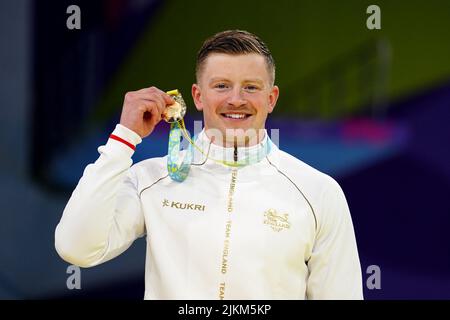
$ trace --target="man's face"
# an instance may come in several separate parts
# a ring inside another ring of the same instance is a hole
[[[232,146],[237,138],[239,144],[244,143],[242,139],[242,132],[246,132],[246,140],[254,141],[255,134],[265,127],[265,123],[268,113],[272,112],[278,98],[279,90],[277,86],[272,86],[270,77],[264,57],[256,54],[231,55],[219,53],[213,53],[207,57],[200,72],[198,82],[192,86],[192,93],[195,104],[198,110],[204,112],[205,130],[216,129],[225,137],[225,141],[215,143]],[[241,129],[239,130],[228,130],[230,129]]]

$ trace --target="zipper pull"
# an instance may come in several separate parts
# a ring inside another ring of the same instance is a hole
[[[234,161],[237,162],[238,160],[238,155],[237,144],[235,144],[234,147]]]

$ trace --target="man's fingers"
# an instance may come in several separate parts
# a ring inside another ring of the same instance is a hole
[[[138,99],[142,100],[151,101],[157,103],[158,107],[159,108],[161,113],[163,112],[166,107],[167,106],[172,104],[176,102],[171,98],[171,97],[167,95],[170,99],[164,98],[166,97],[161,94],[149,93],[148,91],[146,92],[137,92],[135,96]]]
[[[150,125],[150,127],[154,127],[161,119],[161,115],[160,115],[158,107],[154,104],[153,104],[146,107],[146,111],[144,112],[143,117],[144,123],[146,123]]]
[[[151,109],[147,112],[150,112],[151,116],[151,120],[150,118],[151,124],[152,126],[156,126],[156,125],[161,119],[161,112],[160,114],[158,107],[155,105],[153,105],[148,108]]]
[[[153,98],[154,99],[153,101],[157,104],[159,111],[160,114],[162,114],[166,107],[166,102],[165,104],[163,97],[159,95],[154,95]]]
[[[146,118],[149,115],[145,115],[146,112],[147,113],[151,114],[152,118],[158,118],[158,122],[159,121],[161,117],[161,113],[159,111],[159,107],[156,101],[151,100],[139,99],[140,100],[135,100],[133,104],[135,108],[139,108],[142,113],[143,113]]]
[[[163,98],[159,96],[155,95],[147,95],[143,94],[139,96],[139,100],[140,102],[144,102],[146,105],[155,104],[156,104],[158,108],[160,113],[162,113],[166,106],[166,105]]]
[[[170,105],[175,103],[175,100],[169,95],[165,92],[155,87],[148,87],[150,88],[145,88],[138,91],[146,94],[156,94],[160,96],[164,99],[165,105]]]
[[[169,95],[165,93],[162,96],[164,99],[166,103],[166,105],[171,105],[175,103],[175,100]]]
[[[166,93],[155,87],[151,87],[135,91],[130,91],[125,94],[120,123],[130,129],[137,133],[142,137],[146,137],[152,132],[154,128],[162,119],[162,114],[167,106],[176,102],[168,95]]]

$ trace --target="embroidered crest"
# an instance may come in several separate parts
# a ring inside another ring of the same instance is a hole
[[[264,212],[264,224],[265,224],[271,227],[274,231],[279,232],[284,229],[289,229],[291,225],[289,221],[289,214],[285,213],[279,215],[275,209],[270,209]]]

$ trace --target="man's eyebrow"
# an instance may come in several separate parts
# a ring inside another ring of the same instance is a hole
[[[246,83],[250,83],[252,82],[260,84],[264,84],[264,81],[258,78],[253,78],[255,79],[247,79],[243,81]]]
[[[257,78],[248,78],[250,79],[246,79],[242,82],[246,83],[250,83],[252,82],[262,84],[265,82],[261,79]],[[212,83],[218,81],[231,81],[225,77],[214,77],[210,79],[209,83]]]
[[[223,77],[214,77],[212,78],[211,78],[209,82],[212,83],[212,82],[221,81],[229,81],[227,78]]]

